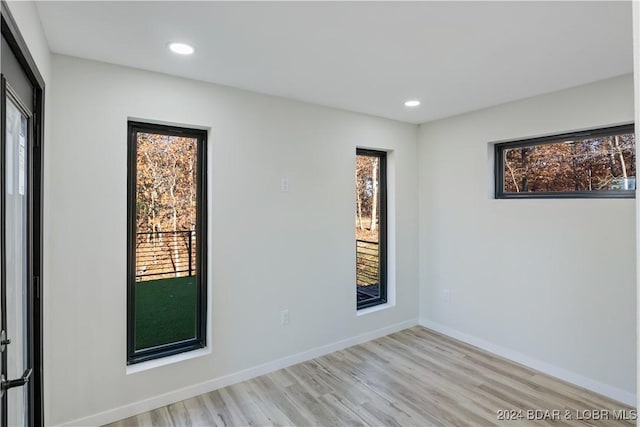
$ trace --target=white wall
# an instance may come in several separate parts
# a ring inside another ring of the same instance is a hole
[[[422,125],[419,130],[420,292],[421,323],[442,330],[620,399],[635,403],[636,363],[635,204],[633,200],[578,199],[562,200],[497,200],[492,198],[492,142],[630,122],[634,120],[632,75],[628,75],[588,85],[540,96]],[[449,299],[445,298],[444,289],[449,289]]]
[[[50,313],[47,381],[53,388],[47,397],[50,424],[58,424],[123,406],[301,352],[403,322],[417,322],[417,195],[416,126],[123,67],[53,55],[53,139],[56,147],[50,158],[50,238],[48,255],[50,267],[48,309]],[[209,144],[210,200],[210,278],[213,291],[209,302],[213,315],[213,352],[206,356],[134,374],[125,375],[126,285],[126,134],[128,117],[210,127]],[[363,316],[356,316],[355,303],[354,182],[355,149],[358,145],[393,150],[391,161],[395,166],[397,270],[397,306]],[[290,310],[291,324],[281,327],[278,314],[283,307]],[[290,179],[290,193],[280,193],[280,177]]]
[[[8,1],[9,10],[13,16],[35,62],[46,83],[49,83],[51,57],[46,39],[41,25],[39,15],[35,3],[31,1]]]

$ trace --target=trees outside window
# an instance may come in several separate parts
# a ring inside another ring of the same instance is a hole
[[[357,149],[356,158],[356,199],[355,216],[356,238],[356,286],[357,306],[358,310],[387,302],[386,253],[386,237],[387,233],[386,224],[387,205],[386,170],[386,153],[381,151]]]
[[[557,198],[604,197],[634,197],[636,176],[635,141],[633,125],[627,125],[565,134],[533,139],[496,144],[495,149],[496,181],[496,198],[553,197]]]

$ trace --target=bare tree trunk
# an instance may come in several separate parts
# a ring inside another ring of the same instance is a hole
[[[623,177],[628,179],[626,164],[619,142],[619,136],[617,135],[615,136],[614,137],[614,141],[613,145],[618,156],[621,167]]]
[[[512,180],[513,184],[515,185],[516,191],[516,192],[520,192],[520,189],[516,179],[515,176],[514,172],[511,166],[509,161],[505,159],[505,164],[507,167],[510,173]]]
[[[152,240],[152,264],[158,264],[159,262],[158,254],[163,250],[161,249],[162,243],[162,235],[158,233],[161,229],[159,222],[156,215],[157,207],[157,191],[161,186],[161,181],[156,165],[150,157],[148,150],[144,150],[144,154],[147,164],[148,169],[151,173],[153,177],[153,182],[151,190],[151,203],[149,208],[150,212],[149,224],[147,229],[151,232],[148,237]]]
[[[153,161],[149,155],[148,151],[145,151],[144,154],[147,161],[148,169],[153,175],[153,182],[151,192],[151,204],[149,209],[151,213],[150,223],[148,229],[152,232],[160,231],[160,226],[156,217],[157,203],[157,190],[161,187],[162,183],[161,179],[157,170],[157,168]],[[161,243],[161,236],[160,241]]]
[[[195,165],[197,157],[195,151],[191,156],[191,160],[189,163],[189,176],[192,177],[193,181],[189,187],[189,198],[190,202],[189,217],[190,230],[195,230],[196,222],[195,216],[196,214],[197,206],[196,185],[197,179],[195,175]]]
[[[356,192],[357,200],[357,213],[359,226],[360,230],[364,230],[364,226],[362,218],[362,203],[359,189],[357,184]]]
[[[172,202],[172,215],[173,237],[173,249],[175,264],[175,277],[179,277],[180,256],[179,245],[177,231],[177,199],[175,193],[175,189],[177,182],[177,173],[176,168],[177,166],[174,162],[173,175],[173,181],[171,184],[169,189]]]
[[[378,211],[377,213],[378,195],[378,165],[379,161],[378,157],[373,159],[372,176],[372,204],[371,223],[370,230],[374,232],[377,228],[377,219]]]
[[[615,168],[615,159],[614,154],[615,148],[612,142],[609,139],[609,145],[611,148],[608,153],[609,164],[611,175],[611,176],[615,177],[617,176]]]
[[[360,231],[365,229],[362,217],[362,202],[363,184],[362,176],[364,173],[362,165],[363,161],[362,156],[358,155],[356,157],[356,171],[355,175],[356,183],[356,212],[358,223]]]

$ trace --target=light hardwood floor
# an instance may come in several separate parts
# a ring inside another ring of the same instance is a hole
[[[114,423],[110,427],[165,426],[262,426],[270,425],[294,426],[393,426],[578,425],[635,425],[635,421],[613,420],[622,416],[633,418],[632,408],[421,327],[414,327],[373,341],[337,352],[250,380]],[[506,411],[507,416],[524,417],[516,420],[499,419],[500,411]],[[535,420],[543,415],[558,416],[558,420]],[[528,414],[528,410],[550,411]],[[609,420],[588,420],[597,416]]]

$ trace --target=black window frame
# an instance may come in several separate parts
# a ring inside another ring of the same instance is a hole
[[[387,152],[379,150],[356,148],[356,156],[361,155],[377,157],[379,160],[379,180],[378,184],[380,193],[379,198],[380,203],[379,212],[378,228],[379,232],[379,276],[380,280],[378,297],[361,301],[357,301],[357,282],[356,285],[356,304],[357,310],[368,308],[387,303],[388,302],[387,251],[387,240],[388,236],[387,221],[388,210],[387,205]]]
[[[624,134],[635,133],[634,123],[621,125],[595,128],[586,130],[526,139],[494,143],[494,178],[495,182],[494,191],[495,199],[568,199],[585,198],[590,199],[615,198],[634,199],[636,190],[604,190],[561,192],[526,192],[516,193],[504,191],[504,150],[516,148],[557,143],[568,140],[585,139]]]
[[[207,134],[206,130],[133,121],[128,121],[128,162],[127,185],[127,365],[148,361],[203,348],[206,346],[207,307],[207,147]],[[136,230],[137,147],[137,133],[148,133],[193,138],[197,139],[196,212],[196,237],[198,244],[196,248],[196,287],[197,291],[196,334],[194,338],[139,350],[135,350],[135,324]]]

